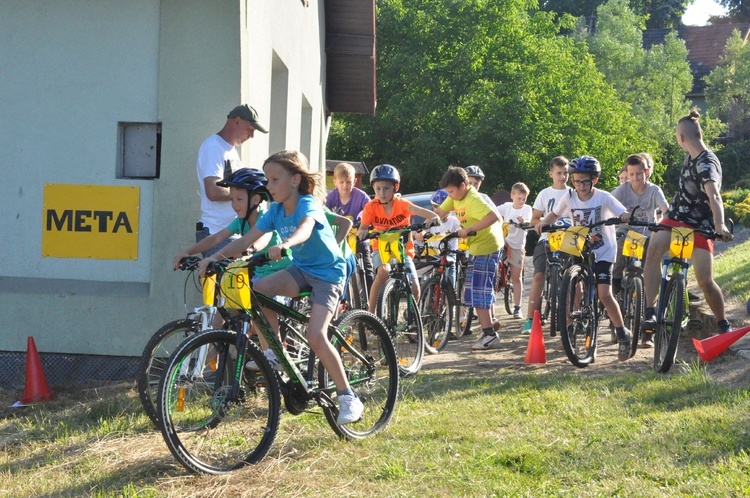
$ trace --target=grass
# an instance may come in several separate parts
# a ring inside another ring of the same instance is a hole
[[[127,496],[131,497],[186,496],[650,496],[736,496],[750,494],[747,476],[750,471],[750,398],[747,389],[727,389],[714,384],[700,364],[690,364],[671,376],[659,377],[652,373],[593,375],[581,370],[563,374],[529,368],[479,371],[431,370],[403,383],[403,397],[389,430],[365,441],[345,442],[336,438],[321,415],[309,413],[294,417],[285,413],[274,448],[264,462],[224,477],[194,476],[186,473],[171,457],[159,433],[152,429],[133,390],[123,387],[102,392],[89,392],[84,400],[79,393],[59,393],[59,399],[20,411],[4,410],[0,430],[0,496]]]
[[[743,303],[750,299],[750,281],[747,277],[750,273],[750,240],[745,242],[731,246],[728,250],[715,260],[714,266],[715,278],[716,282],[722,289],[724,293],[738,299]]]

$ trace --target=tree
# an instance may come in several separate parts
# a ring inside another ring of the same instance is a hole
[[[328,157],[363,160],[369,164],[391,163],[401,170],[405,192],[433,189],[448,165],[478,164],[485,170],[487,187],[501,186],[508,188],[517,181],[525,181],[535,192],[550,183],[545,171],[551,157],[562,154],[570,157],[585,154],[595,155],[602,163],[605,171],[603,187],[614,186],[620,163],[632,151],[651,150],[656,144],[641,133],[630,113],[631,105],[622,103],[597,69],[584,43],[559,35],[561,28],[572,28],[571,19],[533,10],[534,0],[508,0],[501,2],[486,0],[380,0],[378,5],[378,110],[376,116],[335,116],[329,140]]]
[[[687,8],[694,0],[629,0],[629,6],[636,14],[646,18],[646,29],[675,28],[681,25],[681,19]],[[592,17],[596,15],[596,9],[607,1],[605,0],[547,0],[540,2],[540,9],[560,14],[567,13],[577,17]]]
[[[655,45],[649,50],[643,50],[642,37],[643,18],[629,9],[627,0],[610,0],[597,9],[598,25],[595,35],[586,38],[597,66],[623,100],[631,104],[633,117],[642,133],[658,143],[657,149],[649,151],[657,158],[656,180],[660,179],[666,166],[681,163],[682,153],[674,141],[674,129],[676,120],[689,111],[689,103],[685,97],[692,85],[692,76],[687,59],[687,51],[683,42],[678,39],[675,31],[668,34],[663,45]]]
[[[728,9],[727,16],[731,18],[736,22],[746,22],[750,21],[750,3],[745,0],[718,0],[719,4]]]

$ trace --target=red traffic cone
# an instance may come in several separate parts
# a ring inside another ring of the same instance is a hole
[[[722,353],[743,336],[750,331],[750,325],[740,329],[711,337],[701,340],[693,339],[693,343],[701,359],[705,362],[709,362]]]
[[[539,311],[535,309],[534,313],[529,341],[526,352],[525,363],[546,363],[546,351],[544,343],[541,321]]]
[[[26,375],[25,396],[19,401],[23,404],[26,404],[53,399],[54,395],[48,385],[35,344],[33,337],[28,337],[27,344]]]

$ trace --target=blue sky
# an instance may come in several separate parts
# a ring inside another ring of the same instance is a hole
[[[726,9],[713,0],[696,0],[692,5],[688,7],[682,18],[683,23],[687,25],[705,25],[710,15],[720,15],[725,13]]]

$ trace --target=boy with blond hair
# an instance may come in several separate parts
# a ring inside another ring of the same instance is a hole
[[[336,165],[333,176],[335,188],[327,193],[324,205],[335,214],[347,217],[356,223],[360,216],[366,204],[370,201],[370,197],[362,190],[354,186],[355,182],[355,169],[351,164],[343,162]],[[365,278],[368,289],[372,286],[374,275],[370,244],[366,241],[358,241],[356,248],[356,253],[361,255]]]
[[[514,305],[513,318],[519,319],[523,317],[521,310],[521,301],[523,293],[523,275],[526,239],[527,231],[511,224],[505,239],[507,255],[511,268],[511,280],[514,291]],[[531,190],[524,183],[518,182],[511,187],[511,202],[506,202],[497,209],[504,220],[516,223],[529,223],[532,217],[532,207],[525,203]]]

